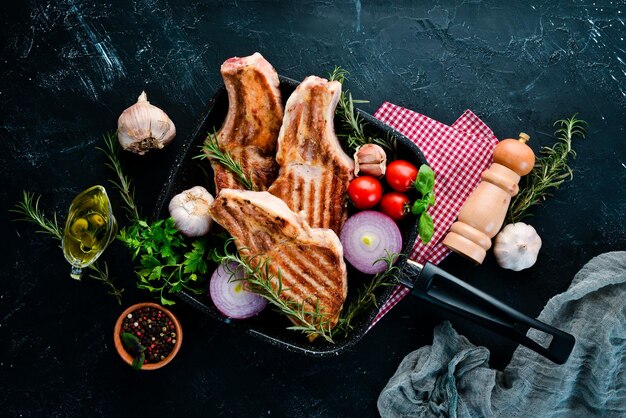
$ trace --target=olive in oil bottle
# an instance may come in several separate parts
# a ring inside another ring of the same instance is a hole
[[[96,185],[78,194],[71,203],[63,235],[62,247],[65,257],[72,267],[71,274],[72,278],[79,280],[83,269],[93,263],[115,237],[117,233],[117,223],[112,211],[109,199],[104,187]]]

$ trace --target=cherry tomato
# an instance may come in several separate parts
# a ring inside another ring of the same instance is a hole
[[[407,208],[410,202],[409,198],[405,194],[397,192],[389,192],[382,196],[380,203],[380,211],[390,217],[395,221],[399,221],[404,219],[409,212],[408,212]]]
[[[348,188],[348,194],[355,207],[358,209],[369,209],[377,205],[381,198],[382,194],[382,185],[376,178],[369,176],[360,176],[351,181]]]
[[[405,192],[409,190],[416,179],[418,174],[418,170],[415,166],[408,162],[403,160],[396,160],[387,165],[385,178],[390,187],[396,191],[401,192]]]

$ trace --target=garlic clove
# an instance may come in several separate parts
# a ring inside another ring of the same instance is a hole
[[[205,235],[208,233],[212,224],[212,220],[209,213],[209,209],[214,200],[213,196],[202,186],[196,186],[173,197],[168,206],[170,215],[174,220],[175,226],[182,234],[188,237],[197,237]]]
[[[534,265],[537,259],[542,243],[541,239],[533,227],[521,222],[506,225],[500,233],[496,237],[494,247],[494,255],[499,266],[515,271],[520,271],[528,268]]]
[[[386,169],[386,154],[383,148],[375,144],[365,144],[357,148],[354,155],[355,167],[354,171],[355,176],[364,175],[368,175],[379,178],[385,175]]]
[[[172,141],[176,134],[176,129],[174,124],[165,112],[148,101],[146,93],[143,90],[136,103],[125,110],[118,119],[118,139],[122,149],[142,155],[150,149],[161,149]]]

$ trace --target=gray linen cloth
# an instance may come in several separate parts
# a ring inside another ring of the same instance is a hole
[[[557,365],[521,345],[515,352],[509,365],[501,372],[488,368],[489,352],[485,347],[476,347],[453,330],[449,322],[444,322],[436,327],[432,346],[425,346],[407,355],[380,395],[377,406],[382,417],[587,417],[591,416],[626,417],[626,252],[612,252],[595,257],[578,272],[568,290],[550,299],[539,317],[540,320],[575,335],[576,344],[570,357],[564,365]],[[530,329],[528,336],[546,347],[549,336]]]

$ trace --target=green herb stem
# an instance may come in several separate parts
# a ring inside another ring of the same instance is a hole
[[[104,134],[104,140],[106,148],[97,147],[97,149],[103,152],[110,161],[105,165],[116,173],[117,180],[110,180],[110,181],[120,193],[120,194],[125,205],[124,209],[127,211],[129,219],[132,222],[136,221],[140,219],[139,211],[134,198],[134,189],[132,186],[132,181],[123,173],[119,157],[120,147],[115,133]]]
[[[346,338],[353,329],[352,321],[360,314],[373,306],[378,307],[377,301],[375,293],[379,288],[393,286],[398,283],[397,275],[399,269],[394,263],[401,257],[405,257],[402,255],[388,252],[386,256],[377,261],[383,261],[388,265],[384,272],[376,274],[363,288],[358,290],[356,299],[346,308],[343,311],[336,326],[332,331],[332,336],[342,334]]]
[[[529,209],[539,204],[555,191],[567,180],[573,178],[573,172],[568,163],[569,158],[575,158],[576,154],[572,147],[572,140],[576,137],[585,138],[585,121],[577,119],[575,115],[570,118],[556,121],[554,125],[558,128],[555,132],[557,143],[552,147],[542,147],[541,152],[541,157],[537,159],[534,168],[523,181],[518,194],[514,197],[507,214],[507,223],[519,222],[528,215]]]
[[[47,234],[61,242],[63,238],[63,232],[59,226],[56,213],[53,213],[53,218],[49,220],[39,208],[39,201],[41,196],[36,196],[28,191],[23,191],[22,200],[15,205],[15,208],[9,211],[22,215],[23,217],[15,220],[28,222],[36,224],[40,229],[35,232]],[[99,268],[97,261],[88,266],[95,273],[87,276],[101,282],[109,287],[109,294],[115,297],[118,303],[121,304],[121,297],[124,289],[118,289],[115,285],[113,281],[109,276],[108,267],[105,262],[103,269]]]
[[[385,139],[369,136],[365,134],[365,123],[360,115],[355,110],[354,103],[368,103],[368,101],[362,100],[355,100],[348,90],[342,89],[337,108],[337,112],[342,122],[343,127],[348,133],[337,135],[345,140],[349,148],[355,150],[360,146],[370,143],[376,144],[386,149],[391,152],[395,152],[395,142],[389,135]],[[329,81],[338,81],[343,85],[348,78],[349,72],[341,67],[336,66],[329,75]]]
[[[36,196],[29,192],[23,191],[22,196],[22,200],[15,205],[14,209],[10,209],[10,211],[22,215],[23,217],[15,220],[28,222],[36,224],[41,229],[36,231],[38,233],[42,233],[47,234],[60,241],[62,241],[63,235],[62,231],[58,224],[56,213],[53,214],[53,218],[51,219],[46,218],[45,214],[39,208],[40,196]]]
[[[118,289],[110,278],[109,275],[108,265],[104,262],[104,266],[102,269],[96,261],[87,267],[95,273],[88,276],[88,277],[101,282],[105,285],[109,287],[109,291],[107,293],[115,297],[120,306],[122,302],[122,293],[125,289]]]
[[[224,246],[224,255],[217,255],[214,251],[214,257],[227,266],[230,261],[243,268],[244,278],[251,290],[263,297],[280,313],[286,316],[296,324],[287,329],[302,332],[310,338],[320,336],[330,343],[334,342],[332,338],[331,322],[324,313],[319,305],[319,301],[315,303],[314,310],[305,309],[305,304],[282,297],[283,287],[282,276],[280,268],[275,276],[270,270],[270,259],[259,256],[241,256],[239,252],[232,253],[228,247],[232,240],[228,240]]]
[[[222,151],[218,142],[217,133],[214,131],[213,133],[209,133],[204,143],[201,147],[202,153],[193,158],[203,159],[206,158],[215,161],[233,173],[237,180],[248,190],[256,190],[252,178],[252,173],[246,174],[242,167],[241,162],[235,161],[230,153],[226,151]]]

